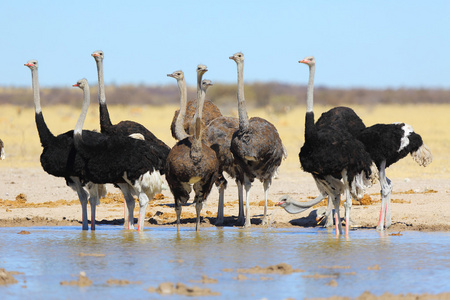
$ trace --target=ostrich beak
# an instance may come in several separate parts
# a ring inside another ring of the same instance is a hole
[[[325,217],[324,215],[320,215],[322,216],[317,216],[316,219],[317,225],[319,225]]]
[[[307,64],[307,61],[305,60],[300,60],[299,63],[302,63]]]
[[[79,87],[79,85],[78,84],[74,84],[73,87]]]

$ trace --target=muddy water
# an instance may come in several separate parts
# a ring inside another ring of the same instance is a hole
[[[407,293],[437,293],[450,291],[450,233],[403,232],[398,235],[380,234],[373,230],[352,230],[350,239],[335,238],[332,232],[325,229],[274,229],[202,228],[198,234],[191,228],[183,228],[179,234],[174,228],[149,228],[142,233],[124,230],[121,226],[98,226],[97,232],[81,231],[79,227],[52,227],[0,228],[0,268],[24,273],[13,276],[18,280],[17,284],[0,286],[2,299],[32,297],[36,299],[77,299],[98,298],[178,299],[183,296],[175,295],[169,296],[147,291],[151,287],[157,287],[164,282],[183,283],[189,287],[196,286],[209,289],[221,296],[194,297],[204,299],[262,299],[275,299],[315,297],[325,297],[336,295],[355,297],[367,290],[379,296],[387,291],[394,294]],[[289,274],[253,273],[241,273],[256,266],[264,267],[284,263],[302,271]],[[60,284],[78,280],[79,273],[83,271],[93,284],[85,286]],[[129,280],[122,285],[109,283],[110,279]],[[201,281],[204,275],[211,279],[216,279],[218,283],[205,283]]]

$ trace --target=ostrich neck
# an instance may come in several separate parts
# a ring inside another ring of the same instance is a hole
[[[180,109],[175,125],[175,133],[177,140],[182,140],[189,136],[188,135],[185,131],[184,128],[184,121],[186,113],[187,93],[187,89],[186,84],[184,79],[180,80],[177,81],[178,85],[180,97]]]
[[[311,65],[313,66],[310,66],[309,79],[307,90],[307,104],[305,120],[305,141],[310,141],[315,138],[317,132],[314,120],[313,103],[313,95],[314,83],[315,65]]]
[[[243,62],[238,62],[237,65],[237,71],[238,75],[237,82],[237,97],[238,103],[239,125],[239,129],[242,133],[242,131],[247,131],[249,126],[248,114],[247,113],[245,100],[244,95],[243,71]]]
[[[201,138],[202,134],[202,115],[203,105],[205,100],[206,94],[206,90],[202,89],[201,92],[200,97],[197,102],[196,112],[194,118],[193,117],[194,132],[194,136],[192,144],[191,155],[194,159],[201,160],[202,144]]]
[[[79,145],[82,140],[82,130],[83,126],[87,113],[90,102],[90,94],[89,87],[87,84],[83,89],[83,102],[81,112],[76,124],[74,132],[74,141],[77,146]]]
[[[106,100],[104,88],[104,84],[103,65],[103,61],[101,60],[96,61],[97,65],[98,79],[98,95],[99,103],[102,104],[106,104]]]
[[[34,103],[35,109],[35,113],[37,114],[41,113],[40,96],[40,92],[38,76],[38,72],[37,68],[31,70],[32,78],[32,86]]]
[[[31,70],[32,76],[32,81],[33,97],[35,109],[35,120],[40,140],[42,146],[45,148],[54,136],[49,129],[45,122],[44,117],[41,110],[40,101],[40,93],[38,76],[38,72],[37,68]]]
[[[113,126],[109,116],[109,112],[107,108],[106,101],[104,86],[103,65],[103,61],[101,58],[100,60],[96,60],[98,76],[98,99],[99,101],[100,119],[101,132],[106,132],[109,126]]]
[[[195,128],[196,124],[196,118],[199,117],[199,109],[198,111],[199,104],[201,100],[200,100],[202,93],[202,87],[201,89],[202,82],[203,72],[198,72],[197,77],[197,92],[196,107],[196,111],[192,120],[192,127],[190,128]],[[201,115],[200,118],[202,117]],[[204,104],[204,101],[203,102]]]
[[[314,83],[315,69],[315,65],[311,65],[313,66],[309,66],[309,78],[307,90],[307,112],[313,112],[313,101]]]

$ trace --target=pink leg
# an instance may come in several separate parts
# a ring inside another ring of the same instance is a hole
[[[340,235],[339,228],[339,223],[340,221],[338,217],[338,215],[335,211],[334,215],[335,221],[335,228],[336,236],[339,236]]]

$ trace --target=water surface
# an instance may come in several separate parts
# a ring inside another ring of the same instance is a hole
[[[187,285],[205,287],[222,295],[196,298],[205,299],[235,299],[239,298],[256,299],[274,299],[340,296],[357,297],[366,290],[378,295],[388,292],[395,294],[416,293],[416,294],[450,292],[450,233],[444,232],[429,233],[410,231],[395,235],[381,234],[373,230],[356,230],[350,232],[350,239],[336,238],[331,231],[321,228],[266,229],[256,228],[247,229],[231,228],[202,228],[198,234],[193,228],[183,228],[179,233],[172,227],[150,227],[141,232],[124,230],[122,226],[100,225],[96,231],[81,231],[79,227],[54,227],[0,228],[0,267],[10,271],[17,271],[25,273],[15,276],[19,283],[0,287],[1,298],[23,298],[31,295],[36,299],[84,299],[98,297],[114,299],[132,298],[143,299],[179,299],[180,295],[164,296],[146,291],[150,287],[156,287],[163,282],[183,283]],[[288,275],[268,274],[245,274],[246,280],[237,280],[239,268],[265,267],[281,263],[285,263],[305,271]],[[84,287],[60,285],[62,281],[76,280],[82,270],[94,283],[90,286]],[[109,286],[107,279],[125,279],[142,283]],[[219,280],[214,284],[199,283],[203,275]],[[31,234],[18,234],[21,230],[29,231]],[[81,256],[80,253],[105,256]]]

